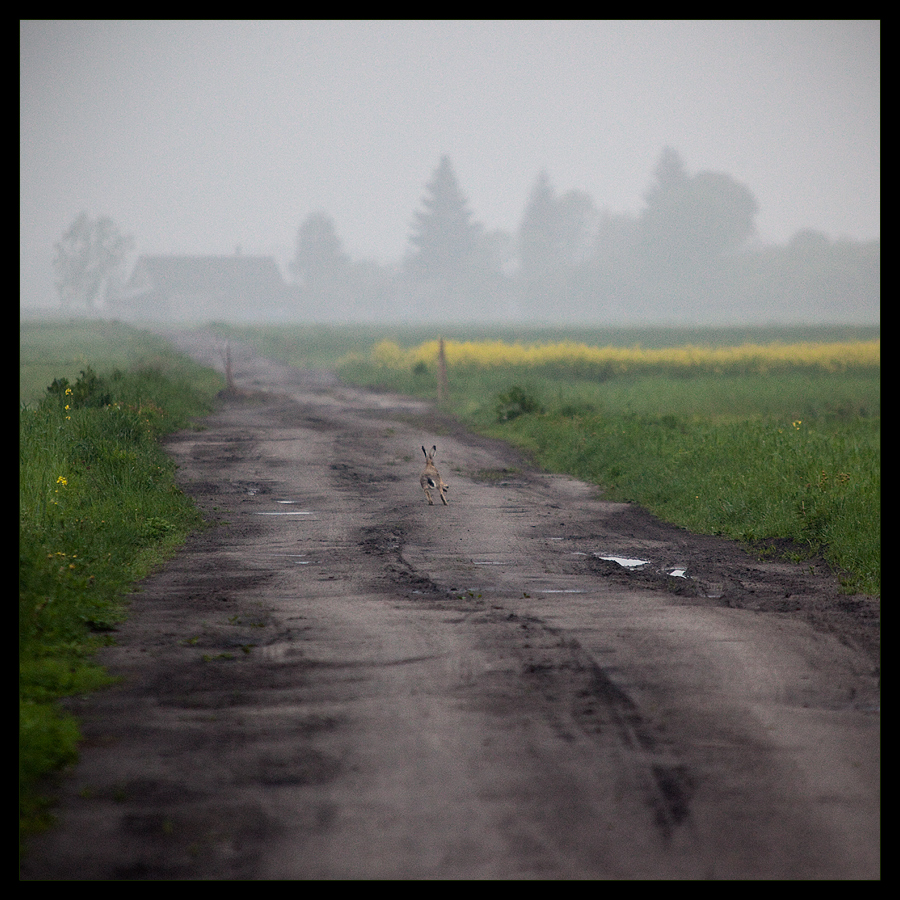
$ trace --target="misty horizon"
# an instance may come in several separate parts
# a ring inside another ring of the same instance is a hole
[[[748,189],[758,203],[753,232],[745,246],[787,246],[802,231],[821,233],[831,242],[868,243],[879,238],[880,23],[864,22],[87,22],[22,22],[20,26],[20,304],[53,305],[52,247],[79,214],[110,217],[134,242],[130,265],[141,255],[272,256],[288,281],[299,228],[317,210],[331,218],[343,252],[354,262],[370,261],[384,267],[403,264],[427,182],[442,156],[450,158],[473,217],[488,235],[515,237],[538,173],[546,172],[558,194],[588,197],[598,217],[640,218],[662,148],[674,147],[690,173],[723,173]]]

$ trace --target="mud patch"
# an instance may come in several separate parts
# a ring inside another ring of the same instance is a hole
[[[490,672],[478,686],[476,704],[484,705],[493,715],[544,716],[554,723],[562,741],[589,740],[596,745],[597,760],[616,758],[623,784],[643,793],[645,805],[664,842],[671,840],[678,828],[689,823],[692,798],[696,788],[696,778],[679,759],[672,744],[665,740],[662,724],[652,721],[619,684],[572,638],[532,616],[513,614],[492,608],[471,614],[468,621],[487,631],[491,647],[505,647],[507,653],[516,660],[516,670],[508,673]]]
[[[425,577],[406,562],[402,554],[405,533],[398,526],[386,525],[366,526],[360,530],[358,540],[359,548],[363,554],[378,557],[382,562],[382,575],[378,587],[380,591],[400,589],[406,595],[415,594],[418,598],[424,595],[435,596],[449,596],[447,591],[437,585],[429,578]]]
[[[782,542],[766,542],[765,547],[749,547],[715,536],[697,535],[660,521],[638,507],[628,505],[617,509],[611,520],[617,533],[629,542],[600,552],[596,547],[608,545],[608,532],[567,533],[563,538],[563,546],[581,560],[580,564],[608,582],[668,592],[683,602],[718,605],[730,608],[794,615],[825,631],[838,635],[842,641],[861,650],[877,661],[880,650],[880,598],[842,593],[838,576],[820,556],[812,556],[800,563],[786,561],[781,555],[790,548]],[[626,569],[613,560],[598,558],[598,554],[648,560],[648,564]]]

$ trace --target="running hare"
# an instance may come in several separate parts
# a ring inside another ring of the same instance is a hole
[[[433,459],[437,446],[433,446],[431,451],[426,451],[424,445],[422,448],[426,458],[426,464],[420,479],[420,483],[430,505],[434,505],[431,489],[438,490],[443,505],[449,505],[445,496],[448,486],[443,480],[434,464]]]

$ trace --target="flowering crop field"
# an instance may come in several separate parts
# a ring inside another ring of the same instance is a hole
[[[573,341],[526,344],[497,341],[448,341],[444,345],[446,364],[458,369],[521,369],[557,375],[606,379],[625,376],[660,374],[687,377],[702,374],[771,374],[802,371],[841,373],[877,370],[880,365],[880,340],[845,342],[747,344],[729,347],[684,346],[660,348],[593,346]],[[416,366],[435,366],[440,342],[432,339],[405,350],[394,341],[382,341],[371,351],[371,362],[376,366],[397,370],[414,370]]]

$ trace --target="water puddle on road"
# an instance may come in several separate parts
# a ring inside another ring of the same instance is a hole
[[[649,560],[638,559],[615,556],[608,556],[598,553],[594,553],[593,555],[598,558],[607,561],[611,561],[615,562],[621,566],[627,568],[634,568],[649,564]]]
[[[285,560],[296,565],[308,565],[316,561],[310,560],[300,554],[282,553],[275,552],[261,555],[260,559],[279,560]]]
[[[284,511],[262,511],[255,513],[258,515],[312,515],[313,511],[301,510],[286,510]],[[280,505],[294,505],[299,501],[288,499],[276,499],[274,502]]]
[[[534,593],[549,594],[582,594],[588,592],[582,589],[539,589],[534,589]]]
[[[598,558],[607,561],[612,561],[625,568],[631,569],[649,565],[651,561],[642,559],[622,557],[610,555],[604,555],[600,553],[594,553],[593,555]],[[675,567],[661,570],[670,577],[688,578],[685,567]]]

